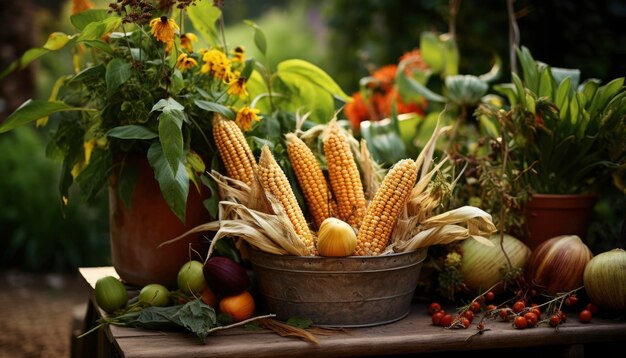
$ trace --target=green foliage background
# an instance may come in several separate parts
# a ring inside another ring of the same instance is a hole
[[[249,56],[261,57],[253,45],[252,29],[243,23],[243,19],[251,19],[261,27],[267,36],[269,65],[273,68],[281,61],[291,58],[304,59],[326,70],[348,94],[356,91],[360,78],[368,74],[370,68],[396,62],[404,52],[417,48],[421,31],[431,30],[443,33],[448,31],[449,0],[402,1],[398,0],[356,0],[248,1],[225,1],[224,11],[228,46],[244,45]],[[0,136],[0,244],[0,265],[40,271],[49,270],[64,271],[87,265],[109,264],[108,224],[106,194],[102,192],[94,204],[71,202],[65,213],[61,212],[58,182],[60,163],[45,157],[45,130],[25,127]],[[626,74],[626,38],[623,24],[626,17],[626,6],[618,0],[564,2],[533,0],[517,0],[514,5],[518,11],[521,44],[527,46],[537,59],[557,67],[580,68],[584,78],[614,78]],[[485,0],[480,2],[462,1],[459,9],[456,30],[461,58],[460,73],[481,74],[490,69],[491,53],[497,53],[503,60],[503,82],[508,81],[508,25],[505,0]],[[71,55],[62,52],[54,56],[45,57],[33,65],[37,71],[34,98],[45,99],[56,78],[71,66]],[[592,240],[608,235],[615,237],[619,235],[619,222],[625,219],[623,196],[608,192],[608,201],[598,205],[596,223],[609,220],[613,225],[594,224],[590,235]],[[48,19],[37,36],[43,44],[48,33],[68,28],[69,1],[58,0],[47,3],[63,5],[42,18]],[[97,0],[98,5],[106,4],[107,0]]]

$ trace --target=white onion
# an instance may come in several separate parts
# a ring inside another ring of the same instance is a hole
[[[493,247],[482,244],[476,240],[470,238],[465,240],[462,245],[463,255],[461,266],[461,271],[464,283],[471,289],[485,290],[493,286],[504,279],[505,273],[502,269],[507,267],[508,263],[500,245],[500,234],[494,234],[489,239],[494,243]],[[521,241],[510,235],[504,233],[503,240],[504,250],[511,262],[512,268],[523,268],[531,254],[531,250]]]
[[[599,254],[592,258],[587,265],[584,271],[583,279],[585,291],[593,303],[604,309],[609,310],[623,311],[626,310],[626,251],[619,249],[614,249]]]

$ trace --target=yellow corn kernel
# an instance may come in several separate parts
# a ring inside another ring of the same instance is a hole
[[[366,211],[367,204],[359,171],[349,144],[348,139],[341,131],[336,121],[331,121],[328,125],[327,132],[324,138],[324,151],[326,158],[330,183],[337,205],[338,216],[343,220],[353,226],[359,226]]]
[[[417,178],[417,165],[412,159],[405,159],[396,163],[387,173],[368,208],[357,236],[357,247],[355,253],[358,255],[379,255],[387,246],[393,230],[415,183]]]
[[[321,224],[326,218],[331,217],[336,209],[336,205],[323,172],[314,154],[311,150],[302,140],[292,133],[286,134],[287,150],[290,162],[296,175],[299,184],[307,203],[308,209],[311,214],[316,228],[319,228]]]
[[[282,169],[276,161],[267,145],[263,147],[259,161],[258,172],[261,184],[266,192],[270,193],[280,202],[293,226],[296,232],[308,248],[313,252],[314,248],[314,238],[301,209],[294,194],[288,179]]]
[[[225,166],[228,176],[241,181],[249,185],[252,183],[257,164],[253,154],[241,130],[234,121],[229,120],[216,113],[213,122],[213,135],[220,156]]]

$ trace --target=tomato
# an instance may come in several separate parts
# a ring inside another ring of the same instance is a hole
[[[514,320],[514,327],[517,329],[524,329],[528,326],[528,322],[527,319],[522,316],[516,316]]]
[[[463,317],[464,317],[470,321],[470,322],[473,321],[475,315],[473,314],[475,313],[470,310],[468,310],[463,313]]]
[[[569,296],[565,299],[565,305],[569,307],[571,307],[578,303],[578,297],[574,294],[573,294]]]
[[[433,314],[431,320],[433,325],[438,326],[440,325],[441,318],[445,315],[445,313],[444,311],[440,311]]]
[[[591,311],[584,309],[579,314],[579,321],[583,323],[588,323],[591,321],[592,315]]]
[[[550,317],[549,324],[552,327],[557,327],[561,322],[561,317],[557,314],[555,314]]]
[[[499,315],[503,321],[508,321],[510,320],[509,315],[509,310],[507,309],[502,309],[501,311],[500,309]]]
[[[528,327],[533,327],[537,324],[538,320],[538,316],[534,313],[532,312],[528,312],[523,315],[523,316],[528,322]]]
[[[524,302],[522,301],[516,301],[513,306],[512,309],[514,313],[519,313],[524,310],[526,306]]]
[[[470,310],[475,313],[481,312],[480,311],[480,303],[476,301],[475,301],[470,304],[469,309]]]
[[[486,311],[493,311],[497,309],[497,306],[493,304],[488,305],[486,307]]]
[[[467,318],[463,316],[459,318],[459,321],[465,329],[469,327],[471,325],[471,321]]]
[[[450,314],[446,314],[441,318],[440,322],[440,326],[445,327],[450,327],[452,323],[453,319],[451,315]]]
[[[593,314],[597,314],[599,311],[599,307],[596,305],[592,303],[588,303],[586,306],[586,309],[590,311]]]
[[[439,312],[442,309],[440,304],[436,302],[432,302],[428,307],[428,312],[431,316],[435,313]]]
[[[493,301],[495,297],[495,293],[492,291],[490,291],[486,293],[485,296],[486,301]]]

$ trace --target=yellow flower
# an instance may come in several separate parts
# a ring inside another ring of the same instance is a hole
[[[196,42],[197,41],[197,37],[195,34],[191,33],[185,33],[180,36],[181,43],[181,47],[189,52],[193,52],[192,42]]]
[[[182,53],[178,56],[176,65],[178,69],[182,70],[180,71],[185,71],[194,67],[198,65],[197,61],[194,59],[190,57],[185,53]]]
[[[72,14],[76,14],[92,8],[95,6],[88,0],[72,0]]]
[[[233,54],[233,61],[243,63],[245,59],[245,51],[243,46],[238,46],[234,49],[233,49],[231,53]]]
[[[246,78],[244,77],[239,77],[235,79],[230,81],[227,93],[231,95],[237,95],[241,97],[245,97],[247,96],[246,85],[245,87],[246,82]]]
[[[237,111],[235,121],[236,123],[242,131],[247,131],[251,129],[253,121],[260,121],[258,114],[261,110],[254,108],[244,107]]]
[[[173,19],[168,19],[167,16],[161,16],[163,17],[152,19],[150,22],[151,32],[155,39],[164,43],[166,52],[170,52],[174,44],[175,33],[180,29]]]
[[[230,78],[231,70],[231,62],[222,51],[215,49],[211,49],[203,54],[203,59],[204,63],[201,69],[201,73],[210,73],[214,76],[222,80],[227,80]]]

